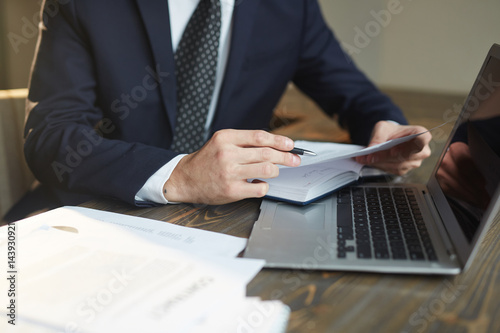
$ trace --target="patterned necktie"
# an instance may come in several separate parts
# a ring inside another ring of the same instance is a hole
[[[177,85],[177,121],[171,149],[182,153],[190,153],[199,149],[204,143],[204,128],[214,89],[216,76],[221,25],[221,7],[220,0],[201,0],[187,25],[175,54],[175,58]]]

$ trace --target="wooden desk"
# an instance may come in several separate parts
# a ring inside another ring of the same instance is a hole
[[[497,222],[488,234],[472,267],[466,272],[455,277],[394,275],[316,271],[306,271],[263,269],[249,285],[247,289],[248,296],[259,296],[265,299],[279,299],[290,306],[292,310],[288,332],[379,332],[383,333],[402,332],[500,332],[500,284],[500,244],[497,240],[500,232],[500,226]],[[185,226],[220,232],[241,237],[248,237],[259,210],[260,200],[247,200],[223,206],[176,205],[147,209],[139,209],[113,201],[86,203],[87,207],[156,219]],[[320,116],[320,112],[314,104],[291,87],[277,108],[273,131],[299,139],[346,141],[346,133],[341,131],[336,123]],[[463,100],[463,96],[432,94],[387,90],[388,94],[403,108],[411,123],[420,124],[431,128],[443,122],[442,116],[445,111]],[[415,180],[424,179],[435,162],[430,158],[414,175]]]
[[[500,229],[500,225],[496,222],[484,242],[474,263],[468,271],[455,277],[390,275],[317,271],[306,271],[263,269],[247,287],[247,294],[265,299],[278,299],[289,305],[292,310],[288,332],[379,332],[383,333],[400,332],[500,332],[500,295],[500,242],[497,242]],[[247,238],[257,217],[260,200],[245,200],[237,203],[220,206],[191,205],[185,204],[143,209],[139,209],[114,201],[88,202],[86,207],[161,220],[180,225],[214,231]]]

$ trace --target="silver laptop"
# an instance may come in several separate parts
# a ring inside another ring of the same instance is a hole
[[[457,274],[470,265],[489,226],[494,220],[500,208],[499,192],[500,174],[500,45],[494,44],[490,50],[477,78],[461,111],[455,114],[449,111],[442,115],[445,120],[456,119],[454,125],[450,125],[448,139],[445,133],[434,133],[434,142],[442,140],[442,152],[426,185],[420,184],[405,184],[375,183],[347,187],[328,197],[304,207],[270,200],[263,200],[260,215],[253,228],[244,257],[266,259],[266,267],[403,273],[442,274]]]

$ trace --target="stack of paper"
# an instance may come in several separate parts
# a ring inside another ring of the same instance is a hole
[[[2,306],[0,311],[7,312],[0,324],[0,331],[31,332],[279,332],[285,331],[290,310],[280,302],[245,297],[246,285],[264,265],[264,261],[234,258],[246,246],[246,239],[135,217],[75,207],[65,207],[15,223],[15,237],[9,236],[8,226],[0,228],[0,248],[2,253],[7,253],[10,246],[14,245],[14,265],[5,268],[15,279],[13,298],[6,293],[10,286],[1,287],[2,305],[9,305],[14,299],[15,311]],[[9,321],[9,312],[14,314],[15,327]]]

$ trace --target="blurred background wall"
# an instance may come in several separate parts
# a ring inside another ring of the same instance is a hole
[[[491,44],[495,42],[500,43],[500,0],[494,0],[355,0],[319,0],[327,20],[346,50],[353,58],[359,67],[380,86],[393,88],[458,93],[467,93]],[[41,0],[0,0],[0,89],[23,88],[27,86],[30,68],[37,40],[34,30],[38,17]]]
[[[377,83],[384,87],[467,94],[492,43],[500,43],[500,1],[496,0],[368,0],[363,1],[335,0],[320,0],[326,18],[339,39],[358,65],[362,69]]]
[[[39,16],[41,0],[0,0],[0,31],[1,35],[0,50],[0,89],[4,89],[27,88],[30,69],[38,36],[37,25],[39,21]]]

